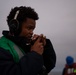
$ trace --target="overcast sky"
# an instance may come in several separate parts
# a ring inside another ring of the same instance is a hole
[[[46,37],[50,39],[52,43],[56,53],[57,57],[56,67],[51,71],[58,71],[62,72],[63,68],[65,64],[65,60],[66,56],[70,55],[74,57],[74,58],[76,62],[76,0],[6,0],[6,1],[4,0],[0,0],[0,36],[2,36],[2,30],[8,30],[8,27],[6,22],[6,18],[10,11],[10,9],[14,7],[15,6],[22,6],[20,5],[30,6],[36,10],[36,11],[39,15],[39,21],[38,19],[36,26],[37,24],[35,31],[34,31],[35,33],[39,34],[43,33]]]

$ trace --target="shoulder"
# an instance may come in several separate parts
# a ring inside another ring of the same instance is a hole
[[[76,69],[76,63],[75,63],[73,65]]]
[[[51,42],[50,39],[46,38],[46,42]]]
[[[53,46],[51,40],[47,38],[46,41],[46,46]]]
[[[8,59],[13,58],[9,51],[5,50],[5,49],[0,47],[0,59]]]

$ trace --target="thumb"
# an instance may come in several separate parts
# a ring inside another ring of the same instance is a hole
[[[41,41],[41,37],[39,36],[37,40],[37,42],[40,42]]]

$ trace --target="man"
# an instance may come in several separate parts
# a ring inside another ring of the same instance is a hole
[[[74,58],[71,56],[67,56],[66,59],[66,64],[63,70],[63,71],[62,75],[76,75],[76,63],[74,62]]]
[[[43,34],[37,35],[38,34],[33,34],[33,30],[35,29],[36,25],[36,20],[38,20],[38,15],[31,7],[21,6],[19,7],[15,7],[12,9],[11,10],[8,16],[7,17],[7,22],[9,29],[9,31],[3,31],[3,35],[0,39],[0,75],[46,75],[55,67],[56,61],[56,55],[50,40],[46,38]]]

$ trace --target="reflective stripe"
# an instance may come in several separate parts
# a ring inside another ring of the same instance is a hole
[[[24,57],[24,55],[20,49],[17,45],[14,45],[14,49],[15,49],[19,57],[19,60],[23,55]]]

